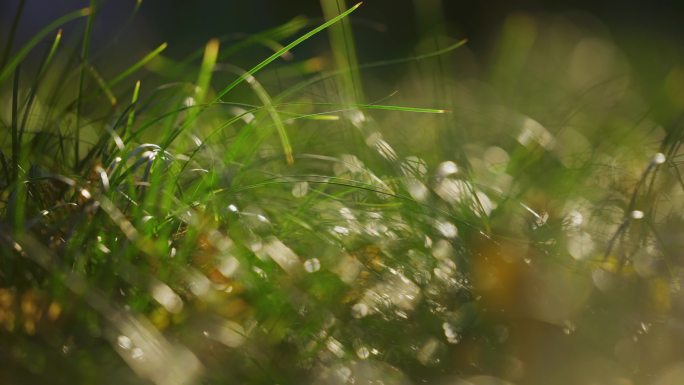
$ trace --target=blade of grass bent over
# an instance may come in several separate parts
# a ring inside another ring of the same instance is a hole
[[[248,77],[247,82],[261,102],[271,118],[273,122],[281,141],[281,143],[288,165],[291,165],[295,162],[292,154],[292,147],[283,122],[277,110],[274,105],[270,96],[263,86],[253,77]],[[240,76],[244,75],[244,71],[234,66],[226,66],[235,72]]]

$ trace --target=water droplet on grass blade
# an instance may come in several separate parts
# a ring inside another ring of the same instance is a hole
[[[370,353],[370,352],[367,347],[363,346],[360,346],[356,351],[357,356],[361,359],[366,359],[369,357]]]
[[[364,303],[358,303],[354,305],[353,304],[351,311],[353,317],[359,319],[364,317],[368,314],[369,310],[368,306]]]
[[[297,198],[301,198],[307,195],[309,190],[309,186],[308,182],[304,181],[300,182],[296,182],[293,186],[291,192],[293,196]]]
[[[461,336],[459,332],[450,323],[446,322],[445,321],[442,325],[442,328],[444,332],[444,334],[447,340],[450,344],[456,344],[460,343],[461,340]]]
[[[127,350],[132,348],[132,342],[130,338],[124,335],[121,335],[117,337],[117,345],[123,349]]]
[[[173,314],[177,314],[182,310],[183,306],[183,302],[181,298],[167,285],[160,282],[153,285],[151,292],[153,298],[168,311]]]
[[[135,360],[143,360],[144,358],[144,352],[141,348],[137,347],[131,351],[131,357]]]
[[[446,221],[441,221],[437,220],[434,224],[435,228],[446,238],[455,238],[458,234],[458,230],[454,224],[450,222]]]
[[[452,161],[445,161],[438,166],[438,176],[442,177],[446,177],[457,173],[459,170],[458,166]]]
[[[405,182],[407,190],[411,196],[416,200],[421,202],[426,200],[428,196],[429,192],[428,188],[421,182],[414,178],[407,178]]]
[[[341,226],[335,226],[333,229],[333,233],[337,235],[340,235],[345,236],[350,234],[350,230],[348,228]]]
[[[326,343],[326,346],[330,352],[331,352],[338,357],[342,357],[344,354],[344,348],[342,344],[336,339],[332,337],[329,337]]]
[[[312,259],[307,259],[304,263],[304,267],[307,272],[312,273],[317,271],[320,270],[321,265],[319,260],[316,258],[310,258]]]

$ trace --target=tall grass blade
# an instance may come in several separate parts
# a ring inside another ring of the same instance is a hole
[[[43,79],[53,59],[62,38],[62,29],[59,29],[56,35],[52,45],[40,66],[36,80],[31,90],[25,107],[20,130],[20,138],[25,129],[32,106]]]
[[[80,119],[82,111],[86,71],[88,61],[88,57],[90,49],[90,40],[93,23],[96,12],[96,8],[97,4],[96,0],[90,0],[90,10],[84,32],[81,49],[80,60],[80,69],[81,67],[79,78],[77,99],[76,104],[76,111],[74,133],[74,168],[77,169],[79,164],[80,148],[80,123]]]
[[[214,101],[217,102],[223,98],[230,91],[253,75],[290,50],[322,31],[328,28],[346,17],[357,9],[362,3],[362,1],[346,11],[331,19],[303,35],[270,56],[258,64],[220,91]]]
[[[94,67],[88,63],[84,63],[85,66],[89,73],[93,78],[98,86],[102,91],[109,102],[111,106],[116,106],[117,102],[116,97],[111,89],[104,79]]]
[[[220,91],[214,99],[204,107],[205,109],[221,101],[223,97],[236,87],[251,77],[265,67],[284,54],[305,41],[343,19],[353,12],[363,4],[360,1],[359,3],[332,19],[322,24],[296,39],[255,66],[246,72]],[[170,145],[177,136],[187,127],[193,122],[188,120],[186,123],[170,135],[167,139],[163,141],[163,147]]]
[[[81,17],[88,16],[91,12],[90,8],[84,8],[65,15],[55,20],[43,28],[26,43],[12,58],[4,68],[0,71],[0,83],[7,79],[12,74],[15,69],[35,46],[39,43],[50,33],[64,24]]]
[[[345,70],[337,80],[339,90],[342,96],[342,101],[346,103],[359,102],[363,102],[363,94],[354,40],[350,23],[346,20],[341,20],[338,24],[331,26],[328,31],[331,46],[336,68],[341,70]],[[329,20],[333,19],[344,12],[346,9],[345,0],[321,0],[320,2],[325,18]]]
[[[126,136],[134,122],[135,118],[135,108],[138,102],[141,84],[141,80],[137,80],[135,84],[131,101],[131,110],[129,113],[125,129],[122,135],[122,139],[126,140]]]
[[[0,60],[0,70],[2,70],[7,62],[8,58],[13,46],[16,33],[26,2],[26,0],[21,0],[14,18],[9,34],[6,45]]]
[[[140,60],[116,76],[107,83],[110,88],[121,82],[123,80],[134,73],[139,69],[152,60],[160,54],[167,48],[168,44],[165,42],[152,51]]]

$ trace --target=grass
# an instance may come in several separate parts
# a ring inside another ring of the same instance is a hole
[[[10,383],[141,383],[170,384],[217,383],[372,383],[440,383],[449,379],[507,381],[526,384],[576,384],[586,379],[639,381],[662,373],[682,355],[661,340],[678,340],[681,263],[679,255],[683,182],[678,171],[682,133],[677,95],[662,94],[660,115],[649,114],[649,100],[624,78],[627,65],[607,39],[561,34],[554,40],[539,31],[556,30],[529,16],[514,15],[505,25],[497,65],[477,82],[450,74],[443,64],[467,49],[466,40],[441,41],[432,52],[366,64],[356,56],[351,18],[363,5],[321,0],[325,20],[316,26],[302,18],[235,42],[225,37],[210,40],[205,47],[180,59],[165,56],[166,42],[122,69],[107,67],[106,52],[91,51],[92,27],[100,15],[97,2],[55,20],[15,51],[15,32],[9,34],[0,69],[0,257],[0,380]],[[408,74],[396,92],[365,78],[372,70],[400,67]],[[332,57],[300,57],[297,49],[328,32]],[[63,43],[63,24],[83,23],[80,47]],[[230,57],[253,51],[267,57],[245,70],[229,62]],[[652,353],[635,372],[635,350]],[[553,345],[558,354],[540,361],[538,355]],[[10,31],[22,21],[23,1]],[[427,77],[420,69],[441,68]],[[569,64],[550,66],[559,57]],[[33,55],[44,52],[36,67]]]

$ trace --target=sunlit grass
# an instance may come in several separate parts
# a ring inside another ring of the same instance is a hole
[[[0,71],[0,256],[0,342],[3,346],[0,379],[13,383],[306,383],[467,383],[574,384],[591,380],[630,384],[655,375],[679,379],[676,364],[684,359],[676,346],[680,326],[682,262],[680,258],[684,183],[678,170],[683,132],[677,120],[661,118],[681,115],[681,98],[673,90],[681,79],[675,69],[664,81],[663,111],[650,116],[651,101],[629,82],[637,78],[615,44],[565,20],[541,21],[527,14],[509,17],[494,53],[496,63],[475,74],[451,73],[448,66],[462,50],[471,55],[465,40],[435,39],[434,51],[367,64],[355,53],[351,16],[363,10],[361,3],[347,8],[342,0],[321,0],[324,18],[318,25],[302,18],[235,42],[223,36],[183,58],[166,57],[166,42],[127,62],[122,69],[101,71],[89,32],[99,16],[97,3],[54,20],[19,49],[9,49]],[[301,58],[296,48],[329,34],[331,54]],[[374,81],[370,71],[403,66],[406,77],[390,87]],[[65,45],[61,26],[83,17],[78,46]],[[240,68],[228,59],[250,50],[267,54],[252,67]],[[44,49],[37,67],[28,62],[32,52]],[[657,358],[639,361],[642,349]],[[540,359],[550,349],[558,355]]]

